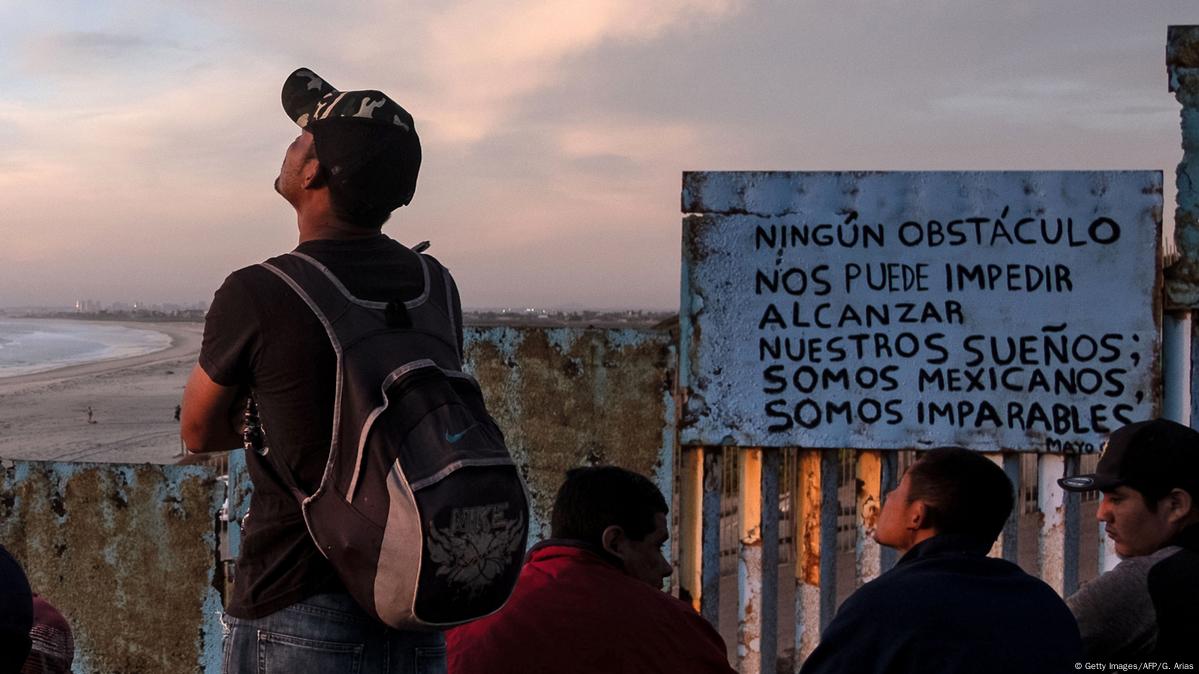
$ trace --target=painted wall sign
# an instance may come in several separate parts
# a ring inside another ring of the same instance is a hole
[[[1154,416],[1159,407],[1161,173],[1154,171],[1102,172],[685,173],[683,192],[682,384],[688,395],[680,438],[683,444],[875,448],[879,449],[958,444],[982,450],[1097,452],[1106,433],[1128,422]]]

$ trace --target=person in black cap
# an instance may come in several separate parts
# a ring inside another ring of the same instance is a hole
[[[325,328],[302,298],[268,268],[257,264],[233,272],[216,292],[206,319],[202,349],[185,391],[180,434],[190,452],[222,451],[242,446],[241,419],[253,411],[245,396],[251,390],[265,443],[247,436],[247,466],[253,485],[252,505],[243,524],[241,550],[226,611],[225,672],[259,671],[260,662],[276,672],[444,672],[444,640],[440,633],[398,632],[369,617],[349,596],[336,573],[311,540],[295,493],[311,494],[319,487],[328,459],[337,392],[337,358]],[[274,188],[296,211],[299,245],[292,251],[333,274],[356,301],[399,307],[429,301],[449,316],[460,353],[462,348],[460,299],[451,275],[434,258],[419,254],[380,233],[391,212],[413,200],[422,151],[412,116],[388,96],[376,90],[338,91],[309,69],[298,69],[287,78],[282,88],[282,107],[300,131],[286,151]]]
[[[1159,662],[1199,664],[1199,432],[1170,420],[1158,419],[1126,425],[1111,434],[1094,474],[1070,476],[1058,480],[1063,489],[1079,492],[1097,490],[1104,494],[1097,514],[1122,561],[1113,569],[1088,583],[1066,600],[1080,626],[1087,657],[1092,661]]]

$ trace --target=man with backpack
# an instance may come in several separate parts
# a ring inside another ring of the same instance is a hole
[[[456,469],[444,466],[427,476],[401,456],[393,465],[370,454],[367,432],[374,421],[396,436],[395,423],[423,432],[451,450],[481,440],[503,443],[490,418],[462,417],[464,426],[432,417],[412,420],[379,414],[386,409],[405,411],[406,398],[364,403],[381,385],[355,383],[349,340],[369,342],[402,333],[431,351],[405,354],[425,375],[409,389],[427,398],[432,383],[450,392],[449,380],[470,380],[461,374],[462,328],[460,301],[452,277],[435,259],[411,250],[380,233],[392,210],[411,202],[422,154],[412,116],[381,91],[338,91],[308,69],[299,69],[285,80],[282,107],[301,130],[286,152],[274,189],[296,209],[299,244],[293,252],[231,273],[216,292],[208,313],[200,356],[184,394],[181,434],[190,452],[221,451],[240,446],[243,416],[258,420],[266,441],[245,437],[247,466],[254,487],[231,596],[226,605],[224,671],[349,672],[443,672],[446,662],[441,632],[396,629],[392,626],[454,624],[453,612],[414,620],[411,601],[398,609],[390,604],[406,583],[415,587],[418,567],[404,554],[426,554],[419,584],[467,579],[473,594],[483,591],[468,562],[453,556],[448,536],[490,534],[500,563],[523,552],[526,518],[523,500],[507,510],[493,505],[456,509],[437,520],[426,513],[423,492],[445,500],[444,477]],[[353,532],[381,496],[387,528],[373,538]],[[365,557],[380,568],[365,574],[348,565]],[[401,366],[380,387],[385,391],[407,371]],[[503,463],[499,456],[474,460],[479,466]],[[424,604],[445,610],[441,594]],[[415,512],[408,521],[394,512],[405,507]],[[371,504],[354,502],[365,493]]]

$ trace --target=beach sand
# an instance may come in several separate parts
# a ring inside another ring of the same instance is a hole
[[[167,349],[139,356],[75,365],[40,373],[0,378],[0,457],[10,459],[175,464],[180,458],[179,426],[173,415],[199,351],[203,328],[203,323],[123,323],[126,327],[158,331],[170,335],[172,343]],[[90,405],[95,423],[87,422]]]

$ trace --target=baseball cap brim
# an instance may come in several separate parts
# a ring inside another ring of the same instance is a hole
[[[308,68],[298,68],[285,80],[281,93],[281,101],[286,114],[301,128],[306,128],[316,109],[318,102],[327,95],[331,93],[338,94],[340,92]]]
[[[1098,474],[1083,474],[1057,479],[1057,484],[1067,491],[1082,492],[1098,490],[1102,491],[1112,489],[1124,483],[1113,476]]]

